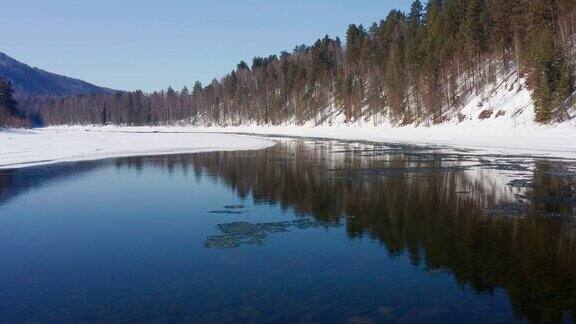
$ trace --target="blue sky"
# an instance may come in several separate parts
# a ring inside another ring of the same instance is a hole
[[[391,9],[408,10],[411,0],[405,0],[188,0],[157,1],[139,0],[102,0],[96,1],[62,0],[27,0],[23,1],[1,0],[3,10],[0,27],[3,31],[0,50],[25,63],[53,72],[83,79],[96,84],[117,89],[153,91],[171,86],[180,90],[184,85],[191,86],[196,79],[205,83],[232,70],[241,59],[251,63],[252,57],[276,54],[282,50],[291,50],[296,44],[309,43],[325,35],[344,37],[347,26],[351,23],[368,25],[385,17]]]

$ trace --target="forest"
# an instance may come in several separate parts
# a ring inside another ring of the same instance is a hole
[[[26,99],[20,104],[34,106],[27,109],[29,115],[46,125],[94,124],[149,125],[186,123],[199,125],[282,124],[322,123],[333,113],[343,113],[347,122],[377,117],[394,125],[443,123],[448,113],[455,111],[465,103],[466,99],[502,75],[513,73],[515,78],[522,78],[531,91],[537,121],[543,123],[560,122],[570,117],[567,112],[574,104],[573,99],[576,67],[576,5],[574,0],[430,0],[426,2],[415,0],[408,12],[393,10],[384,19],[369,26],[351,24],[347,29],[345,41],[327,36],[319,39],[312,45],[299,45],[292,50],[273,55],[254,58],[250,64],[242,61],[227,75],[206,85],[196,82],[192,88],[171,89],[146,93],[142,91],[119,91],[112,93]]]

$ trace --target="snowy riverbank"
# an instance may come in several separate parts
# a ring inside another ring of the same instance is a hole
[[[266,139],[231,133],[319,138],[448,146],[453,148],[474,149],[484,153],[509,154],[531,154],[553,157],[576,158],[576,127],[566,124],[554,126],[506,127],[491,125],[447,125],[428,127],[377,127],[365,125],[361,127],[331,126],[308,127],[302,126],[286,126],[270,127],[258,126],[224,127],[120,127],[112,126],[89,126],[55,127],[31,130],[0,130],[0,168],[14,168],[62,162],[99,159],[113,157],[218,151],[260,149],[273,145],[274,142]]]
[[[576,158],[576,128],[567,124],[555,126],[515,127],[448,125],[421,127],[408,126],[402,127],[381,127],[367,126],[357,127],[335,126],[301,127],[266,127],[258,126],[195,128],[184,128],[188,131],[201,131],[231,133],[243,133],[259,135],[272,135],[355,140],[362,140],[380,142],[403,143],[425,145],[449,146],[453,148],[472,149],[478,150],[484,153],[505,154],[528,154],[567,158]]]
[[[248,136],[242,136],[229,134],[175,133],[146,133],[118,132],[126,128],[113,127],[97,133],[93,127],[63,127],[61,128],[49,128],[29,130],[0,130],[0,169],[25,167],[63,162],[90,160],[118,157],[182,153],[190,153],[210,151],[250,150],[265,148],[274,144],[274,141]]]
[[[576,158],[576,128],[568,123],[552,126],[545,126],[511,127],[507,125],[497,125],[493,123],[479,124],[469,124],[463,123],[458,125],[450,124],[428,127],[416,127],[412,126],[398,127],[376,127],[367,125],[359,126],[319,126],[315,127],[299,126],[251,126],[229,127],[160,126],[132,127],[102,126],[92,126],[52,127],[38,132],[52,132],[56,131],[80,133],[85,131],[99,133],[105,138],[107,133],[112,139],[116,133],[133,133],[125,140],[134,139],[139,143],[151,138],[144,135],[154,132],[167,133],[186,133],[190,136],[202,134],[234,134],[265,135],[367,141],[425,145],[446,146],[457,149],[472,149],[477,150],[481,153],[502,154],[525,154],[567,158]],[[156,142],[161,142],[161,137],[152,137]],[[211,146],[219,146],[220,142],[214,142]],[[0,142],[0,151],[4,143]],[[153,144],[162,147],[161,143]],[[141,138],[137,135],[145,136]]]

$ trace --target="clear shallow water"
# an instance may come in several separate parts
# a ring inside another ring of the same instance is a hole
[[[541,320],[552,321],[570,320],[576,305],[576,257],[574,213],[574,163],[515,156],[477,156],[470,152],[443,152],[426,148],[291,140],[268,150],[117,159],[0,171],[0,322],[44,321],[69,321],[328,322],[369,322],[406,321],[421,322]]]

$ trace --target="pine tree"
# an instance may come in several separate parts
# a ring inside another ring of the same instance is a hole
[[[26,117],[25,113],[18,108],[18,104],[14,98],[14,91],[11,82],[0,78],[0,126],[12,126],[9,121],[13,120],[17,121],[17,124],[23,123],[22,119]]]
[[[14,115],[18,114],[17,105],[16,101],[14,99],[14,91],[11,82],[0,78],[0,107],[6,110],[10,115]]]
[[[533,45],[531,58],[532,70],[528,80],[533,89],[533,98],[536,108],[536,119],[540,122],[550,122],[553,112],[560,107],[564,100],[572,93],[574,81],[571,69],[556,48],[552,33],[549,28],[544,28],[540,33],[539,37]]]
[[[237,70],[248,69],[249,69],[249,68],[246,62],[242,61],[240,61],[237,65]]]
[[[492,4],[490,13],[492,25],[491,34],[493,41],[492,47],[497,51],[503,53],[513,45],[513,37],[511,19],[513,13],[512,9],[515,1],[507,0],[492,0]],[[504,60],[508,58],[504,56]]]

